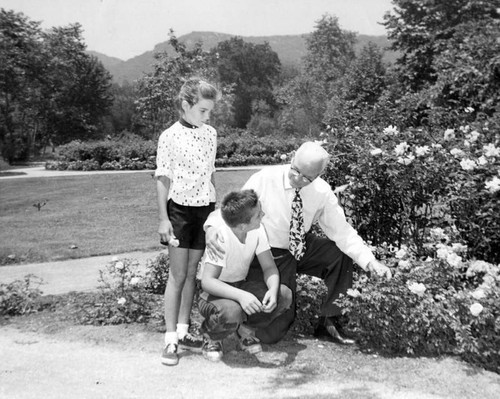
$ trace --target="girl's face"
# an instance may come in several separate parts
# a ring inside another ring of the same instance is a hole
[[[184,112],[183,116],[186,122],[190,123],[192,125],[199,127],[208,122],[210,115],[210,113],[213,109],[215,104],[213,100],[204,99],[200,99],[197,103],[192,106],[190,106],[188,102],[184,100],[182,103],[182,107]]]

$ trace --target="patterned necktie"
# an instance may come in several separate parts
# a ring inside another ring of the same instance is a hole
[[[303,207],[302,200],[299,193],[300,188],[295,190],[295,195],[292,201],[292,215],[290,223],[289,246],[289,250],[298,262],[303,256],[305,252],[306,248],[305,236],[305,232],[302,209]]]

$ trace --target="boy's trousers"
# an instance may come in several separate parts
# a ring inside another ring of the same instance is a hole
[[[274,311],[270,313],[260,312],[252,315],[248,315],[244,312],[239,303],[230,299],[213,296],[203,291],[200,295],[198,305],[200,313],[204,318],[200,331],[213,340],[222,340],[237,330],[241,324],[244,324],[252,329],[263,328],[267,326],[275,319],[289,309],[292,303],[292,294],[290,289],[284,285],[280,285],[280,291],[278,297],[277,306]],[[269,289],[263,281],[241,281],[234,283],[226,283],[238,288],[254,294],[262,303],[265,294]]]

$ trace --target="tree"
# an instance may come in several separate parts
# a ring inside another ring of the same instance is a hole
[[[11,162],[16,158],[26,156],[26,147],[18,132],[22,128],[20,114],[22,110],[20,106],[21,102],[26,99],[29,88],[37,85],[39,73],[42,64],[39,43],[41,33],[39,23],[30,21],[23,14],[5,10],[1,8],[0,13],[0,57],[1,61],[0,66],[0,141],[2,155]]]
[[[252,116],[252,109],[256,109],[257,104],[264,102],[272,110],[276,110],[276,104],[273,95],[273,86],[280,73],[281,64],[277,55],[267,42],[263,44],[255,44],[244,42],[242,38],[235,37],[220,43],[211,52],[215,60],[220,81],[226,85],[234,85],[234,101],[233,105],[234,113],[234,126],[245,129]]]
[[[116,133],[124,131],[133,131],[133,121],[135,110],[135,102],[137,99],[137,94],[134,86],[125,81],[122,85],[115,83],[112,84],[110,89],[114,99],[111,109],[111,113],[109,121],[111,125],[111,130]]]
[[[113,100],[110,93],[111,81],[111,76],[96,58],[85,53],[86,47],[81,38],[81,27],[78,23],[66,27],[54,28],[43,34],[43,48],[46,58],[47,68],[44,76],[43,95],[44,101],[43,114],[46,125],[46,138],[57,144],[62,144],[75,139],[86,139],[96,137],[101,118],[108,114]]]
[[[316,24],[316,29],[307,40],[307,54],[304,58],[304,67],[302,73],[285,85],[283,89],[278,91],[278,96],[282,109],[280,120],[280,127],[287,132],[295,132],[308,135],[318,133],[322,126],[328,101],[337,95],[341,82],[342,77],[346,74],[355,58],[354,45],[356,38],[354,33],[342,30],[339,26],[337,17],[326,14]],[[296,122],[290,125],[290,121]]]
[[[402,55],[397,61],[398,84],[406,94],[401,99],[401,103],[411,103],[418,113],[414,123],[449,124],[463,119],[463,107],[472,107],[475,111],[472,117],[482,114],[492,115],[498,102],[499,52],[500,45],[497,39],[500,33],[499,16],[500,0],[455,0],[451,1],[437,0],[394,0],[395,7],[394,12],[385,15],[384,24],[389,32],[388,36],[392,41],[392,49],[399,51]],[[466,119],[470,121],[472,115],[467,115]]]
[[[356,35],[351,32],[342,30],[339,25],[337,17],[326,14],[316,23],[315,29],[311,35],[307,40],[307,54],[304,59],[305,72],[319,82],[324,82],[327,86],[342,76],[348,69],[351,63],[355,58],[354,46],[356,39]]]
[[[196,43],[193,49],[189,50],[186,45],[179,41],[171,29],[169,41],[174,51],[174,56],[169,55],[167,51],[154,54],[156,61],[153,67],[153,71],[143,76],[138,82],[138,89],[139,97],[137,101],[137,112],[139,116],[135,122],[140,125],[144,135],[151,138],[157,138],[163,130],[178,119],[179,115],[176,100],[180,89],[185,80],[192,76],[198,76],[212,82],[216,81],[215,70],[212,65],[212,59],[207,52],[203,50],[201,43]]]
[[[97,60],[85,53],[85,45],[81,37],[81,26],[77,24],[62,28],[53,28],[47,32],[41,32],[38,23],[30,21],[22,14],[2,9],[0,15],[0,36],[2,44],[0,48],[2,62],[0,66],[0,137],[2,144],[2,154],[10,161],[17,159],[25,159],[49,142],[56,144],[66,142],[74,138],[86,139],[97,132],[101,118],[107,113],[112,100],[108,91],[111,78],[109,74]]]
[[[384,91],[386,84],[386,68],[382,60],[383,53],[377,45],[370,42],[361,50],[359,55],[351,64],[350,68],[336,81],[334,93],[330,96],[324,118],[324,124],[339,128],[344,128],[348,126],[359,126],[371,123],[375,116],[372,112],[374,106],[378,101]]]

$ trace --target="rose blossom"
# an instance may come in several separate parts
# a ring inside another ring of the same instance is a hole
[[[405,142],[402,142],[396,146],[394,150],[394,151],[397,156],[401,156],[402,155],[409,149],[409,145]]]
[[[124,305],[126,303],[126,299],[122,297],[119,299],[117,300],[119,301],[117,301],[119,305]]]
[[[484,308],[483,307],[481,304],[477,302],[470,306],[470,311],[473,316],[477,316],[482,312]]]
[[[494,193],[500,190],[500,179],[497,177],[495,176],[491,179],[493,180],[488,181],[485,183],[485,187],[490,193]]]
[[[413,293],[419,296],[422,296],[426,290],[426,288],[424,284],[420,283],[412,282],[414,283],[408,284],[408,289]]]
[[[391,125],[387,127],[383,130],[384,135],[385,134],[390,135],[397,135],[399,133],[397,127],[392,125]]]
[[[460,162],[460,164],[463,170],[473,170],[476,168],[476,164],[473,160],[467,159],[462,159]]]
[[[348,289],[346,293],[347,293],[347,295],[352,297],[355,298],[360,296],[362,294],[356,289]]]
[[[491,144],[485,145],[483,147],[483,151],[485,156],[488,157],[495,157],[500,156],[500,149],[496,147],[495,146],[493,143],[489,143]]]
[[[471,295],[474,299],[478,300],[483,299],[486,295],[483,289],[477,288]]]
[[[455,134],[454,129],[446,129],[444,133],[444,140],[450,140],[454,138],[455,138]]]
[[[115,268],[118,270],[120,270],[124,269],[124,263],[120,261],[118,261],[117,263],[116,261]]]
[[[426,146],[418,146],[415,148],[415,152],[417,157],[422,157],[428,154],[429,152],[429,146],[425,145]]]

